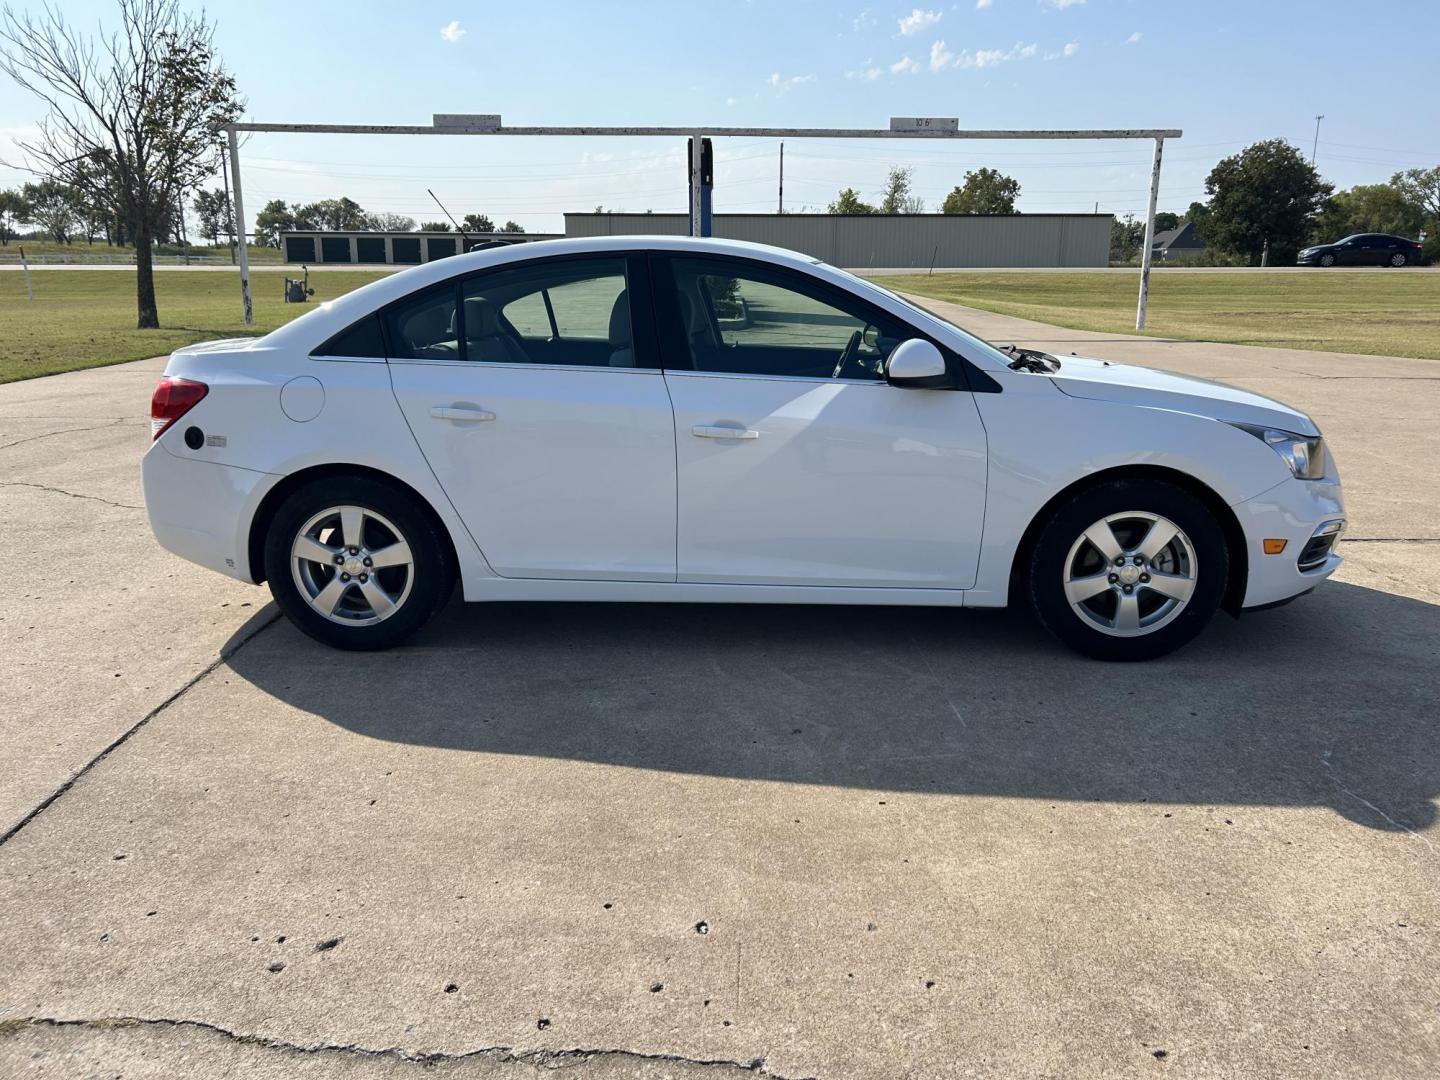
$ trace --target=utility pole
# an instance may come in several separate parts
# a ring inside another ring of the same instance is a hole
[[[1315,116],[1316,125],[1315,129],[1314,142],[1312,145],[1312,154],[1311,161],[1312,167],[1315,163],[1317,150],[1318,150],[1318,137],[1320,129],[1320,124],[1324,117],[1323,113]]]
[[[234,213],[231,202],[229,176],[226,156],[222,153],[221,157],[222,167],[222,175],[225,194],[226,232],[230,242],[230,250],[232,265],[235,265],[236,257],[233,230]]]
[[[782,140],[779,150],[779,177],[778,200],[778,214],[784,214],[783,203],[784,156],[784,144]]]

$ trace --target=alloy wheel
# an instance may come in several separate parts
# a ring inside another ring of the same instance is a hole
[[[1171,623],[1185,609],[1195,590],[1198,565],[1193,543],[1175,523],[1162,516],[1141,510],[1110,514],[1091,525],[1074,542],[1065,561],[1062,575],[1065,595],[1076,615],[1092,628],[1116,637],[1137,637],[1152,633]]]
[[[351,504],[327,508],[309,518],[296,534],[291,546],[292,575],[301,595],[318,614],[332,622],[348,626],[364,626],[380,622],[397,612],[407,599],[414,581],[414,558],[406,538],[390,520],[370,509]]]

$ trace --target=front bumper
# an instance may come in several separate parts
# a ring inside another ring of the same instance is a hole
[[[152,530],[162,547],[194,563],[253,584],[248,554],[249,526],[259,501],[280,477],[243,468],[178,456],[166,447],[164,435],[142,458],[142,479],[146,508]]]
[[[1315,481],[1289,479],[1262,494],[1232,507],[1246,537],[1248,577],[1242,608],[1249,609],[1273,605],[1309,591],[1340,567],[1342,560],[1333,550],[1345,517],[1340,481],[1335,476]],[[1264,543],[1285,540],[1282,551],[1269,555]]]

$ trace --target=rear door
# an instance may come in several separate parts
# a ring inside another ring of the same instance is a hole
[[[675,461],[673,420],[665,383],[656,363],[645,259],[621,254],[533,261],[495,269],[433,287],[388,308],[384,316],[393,389],[410,427],[446,493],[497,574],[510,577],[669,581],[675,579]]]
[[[798,271],[748,260],[713,257],[656,256],[653,265],[666,378],[674,406],[678,473],[677,574],[681,582],[966,589],[974,583],[983,521],[987,443],[973,398],[969,391],[905,389],[889,386],[880,374],[885,358],[900,341],[920,333],[860,298]]]

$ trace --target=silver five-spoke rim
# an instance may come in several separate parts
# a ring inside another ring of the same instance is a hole
[[[1160,515],[1140,510],[1109,515],[1089,526],[1073,544],[1063,567],[1063,589],[1072,608],[1084,622],[1103,633],[1120,637],[1136,637],[1155,632],[1175,619],[1189,603],[1196,585],[1197,561],[1192,543],[1177,525]]]
[[[363,626],[380,622],[396,612],[408,597],[413,581],[413,557],[408,543],[398,528],[385,517],[368,508],[348,505],[331,507],[311,517],[298,532],[291,546],[292,575],[302,597],[325,619],[347,626]]]

